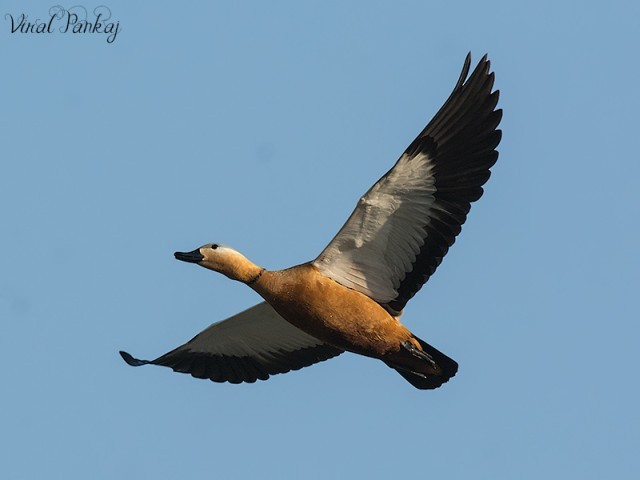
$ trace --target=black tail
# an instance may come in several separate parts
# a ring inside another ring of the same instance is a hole
[[[409,342],[405,342],[402,346],[405,353],[411,357],[411,361],[405,363],[411,367],[405,366],[395,362],[386,362],[388,366],[395,369],[401,375],[414,386],[419,389],[434,389],[439,387],[455,375],[458,369],[458,363],[419,338],[414,337],[421,345],[422,351],[418,350],[414,345]]]

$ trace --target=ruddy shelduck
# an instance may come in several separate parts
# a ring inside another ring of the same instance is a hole
[[[299,369],[336,356],[346,351],[382,360],[420,390],[437,388],[456,374],[458,366],[456,362],[414,335],[398,320],[403,308],[435,271],[460,231],[473,202],[480,198],[498,154],[496,150],[501,138],[500,123],[502,111],[496,108],[500,91],[492,91],[494,80],[486,54],[468,78],[470,59],[468,54],[462,72],[452,93],[433,119],[409,146],[396,163],[360,200],[346,223],[320,255],[314,261],[283,270],[269,271],[253,263],[237,251],[217,243],[209,243],[189,253],[175,252],[175,259],[196,264],[248,285],[262,297],[264,301],[230,318],[212,325],[186,343],[152,361],[139,360],[124,352],[120,354],[129,365],[155,364],[217,382],[241,383],[267,379],[272,375]]]

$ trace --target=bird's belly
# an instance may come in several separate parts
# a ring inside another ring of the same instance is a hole
[[[267,299],[279,314],[293,325],[324,342],[343,349],[368,356],[378,357],[398,350],[401,343],[411,336],[410,332],[396,319],[377,303],[365,295],[345,287],[329,279],[321,279],[309,285],[303,284],[294,286],[286,294]]]

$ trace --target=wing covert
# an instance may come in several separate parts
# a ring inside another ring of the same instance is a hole
[[[120,352],[123,358],[129,365],[136,366],[148,364],[166,366],[177,372],[188,373],[197,378],[209,379],[216,382],[251,383],[257,380],[266,380],[272,375],[296,370],[339,355],[342,350],[326,344],[288,323],[267,302],[262,302],[257,305],[225,320],[214,324],[201,332],[188,342],[152,361],[136,359],[126,352]]]
[[[452,93],[435,116],[405,151],[396,163],[360,200],[344,226],[313,263],[322,273],[344,285],[366,294],[393,312],[400,312],[408,301],[433,274],[459,233],[473,202],[479,199],[483,192],[482,186],[490,177],[490,169],[497,161],[498,153],[495,149],[501,140],[501,131],[497,129],[503,113],[496,108],[500,92],[493,92],[494,74],[490,72],[490,62],[484,56],[468,79],[471,55],[467,55],[461,75]]]

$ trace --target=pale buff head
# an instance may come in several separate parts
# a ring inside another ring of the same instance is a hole
[[[223,274],[229,278],[246,283],[250,282],[259,274],[262,269],[235,250],[220,244],[212,243],[208,243],[191,252],[175,252],[175,258],[182,261],[198,264],[203,267]]]

